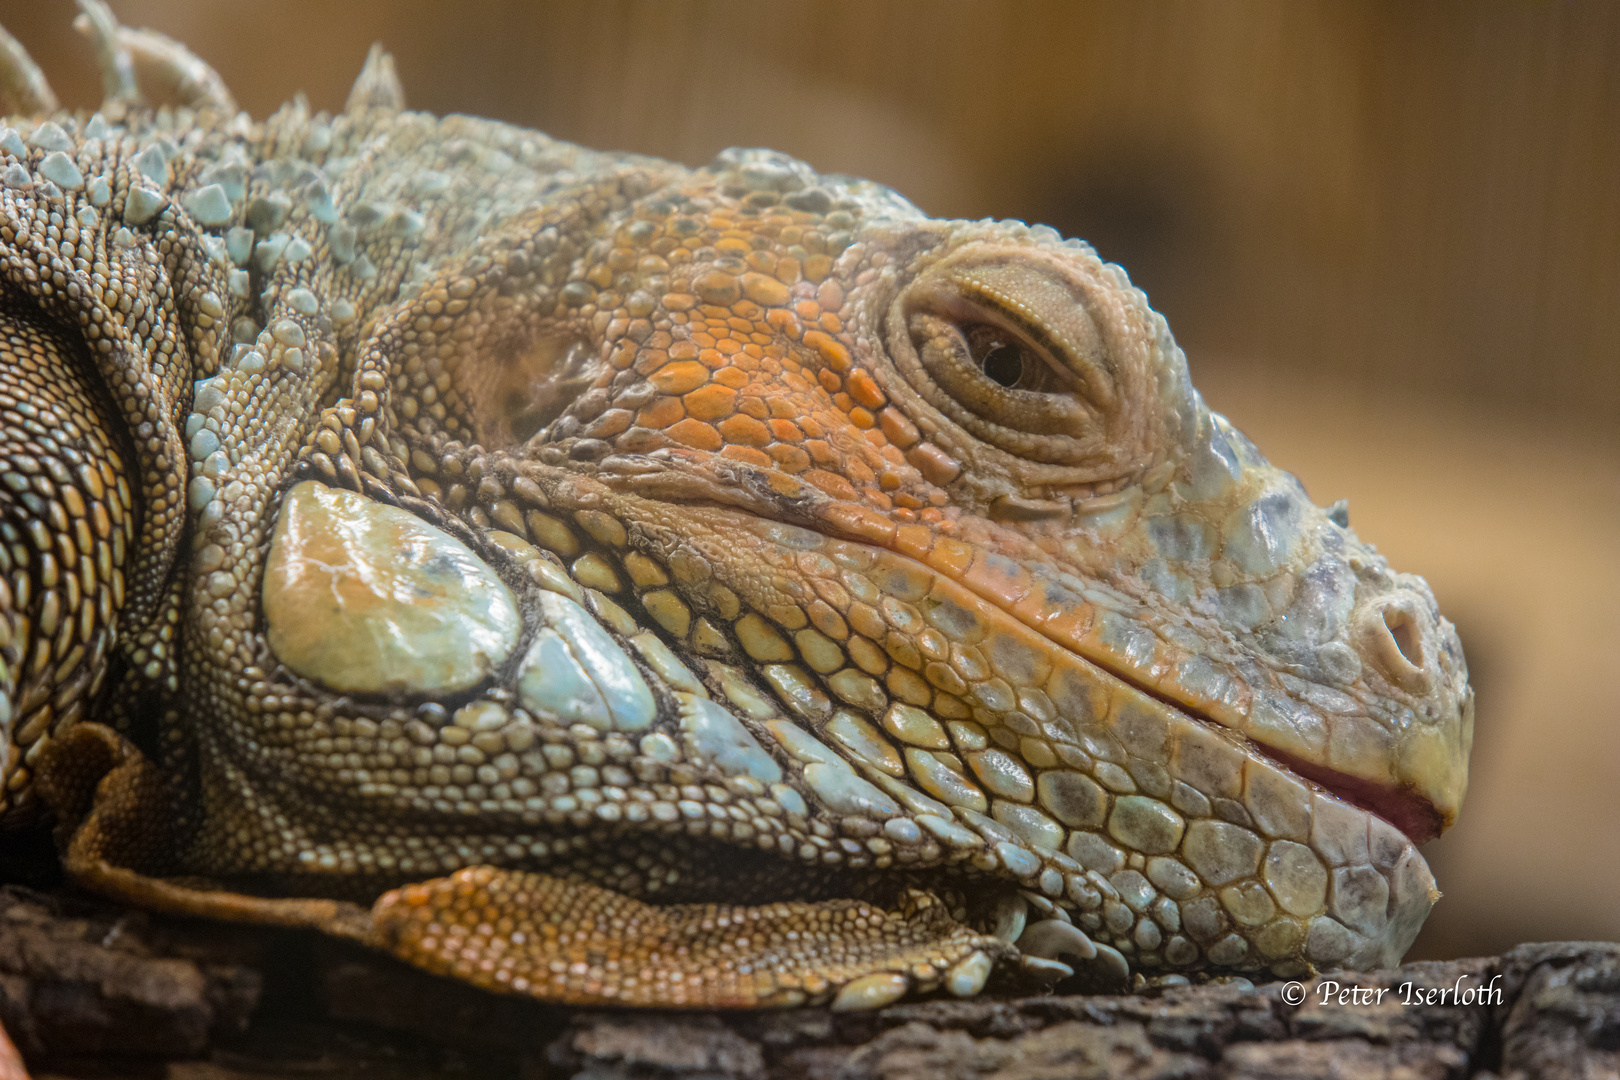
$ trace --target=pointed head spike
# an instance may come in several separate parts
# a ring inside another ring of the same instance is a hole
[[[180,43],[155,30],[118,27],[120,45],[130,54],[138,72],[140,89],[147,99],[157,103],[172,103],[195,109],[210,108],[229,115],[239,111],[235,99],[219,74],[209,65]]]
[[[121,37],[119,25],[109,6],[102,0],[77,0],[82,13],[74,21],[75,28],[89,37],[95,50],[97,63],[103,78],[105,94],[108,100],[132,104],[140,104],[140,96],[135,76],[134,59]]]
[[[34,62],[24,47],[2,27],[0,27],[0,113],[29,115],[57,111],[59,107],[57,99],[39,67]]]
[[[346,113],[356,113],[366,109],[401,110],[405,107],[404,89],[398,78],[392,56],[384,50],[380,43],[373,43],[364,66],[354,84],[346,104]]]

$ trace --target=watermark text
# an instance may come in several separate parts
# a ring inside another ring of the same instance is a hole
[[[1280,989],[1284,1003],[1301,1006],[1309,996],[1314,1004],[1345,1006],[1374,1006],[1397,1002],[1404,1006],[1444,1006],[1503,1005],[1503,992],[1498,983],[1502,977],[1499,973],[1485,985],[1465,984],[1470,976],[1459,976],[1453,985],[1436,987],[1420,986],[1409,980],[1390,987],[1358,985],[1328,978],[1319,979],[1313,989],[1308,989],[1305,983],[1297,981],[1285,982]]]

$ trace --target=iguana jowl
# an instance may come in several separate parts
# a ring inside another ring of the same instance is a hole
[[[218,76],[170,40],[122,28],[93,0],[84,15],[108,76],[109,99],[97,114],[63,114],[15,41],[0,42],[11,117],[0,135],[0,595],[7,813],[55,812],[67,872],[86,887],[158,909],[323,928],[491,988],[562,1001],[676,1005],[883,1004],[910,991],[978,992],[998,963],[1053,979],[1082,964],[1102,973],[1274,972],[1391,964],[1405,951],[1438,893],[1415,846],[1453,821],[1465,789],[1473,706],[1459,643],[1422,580],[1397,572],[1201,401],[1166,325],[1118,268],[1040,226],[929,219],[891,191],[760,150],[729,150],[704,169],[586,150],[497,122],[407,112],[388,57],[374,51],[342,116],[312,115],[297,101],[260,124],[237,111]],[[130,72],[150,69],[172,104],[149,106]]]

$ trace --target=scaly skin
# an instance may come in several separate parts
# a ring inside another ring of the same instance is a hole
[[[407,113],[387,58],[374,52],[344,116],[312,116],[297,102],[261,124],[237,114],[214,73],[164,38],[122,30],[90,4],[113,95],[100,114],[10,119],[0,191],[0,599],[9,814],[54,810],[68,873],[90,888],[161,909],[323,928],[488,987],[560,1001],[675,1005],[882,1004],[910,991],[977,992],[997,965],[1035,976],[1275,972],[1395,963],[1439,894],[1414,846],[1452,822],[1463,798],[1473,710],[1460,646],[1423,581],[1397,572],[1201,401],[1165,323],[1119,269],[1043,227],[929,219],[892,192],[763,151],[729,151],[704,169],[589,151],[495,122]],[[190,107],[153,111],[121,73],[155,56]],[[47,108],[49,88],[12,51],[4,85],[18,110]]]

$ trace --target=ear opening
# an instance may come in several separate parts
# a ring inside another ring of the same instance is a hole
[[[463,400],[466,418],[478,442],[487,449],[498,450],[526,443],[543,434],[608,368],[590,344],[573,334],[542,334],[495,349],[481,358],[464,360],[456,372],[457,391]]]

